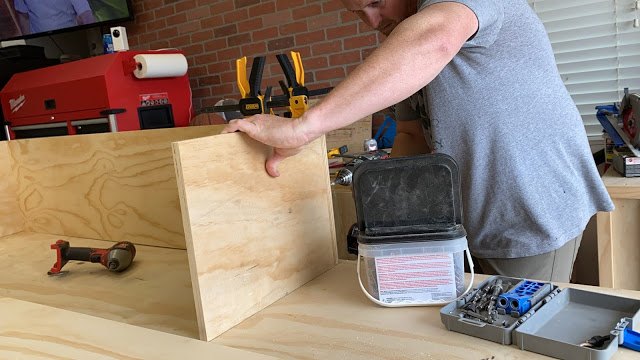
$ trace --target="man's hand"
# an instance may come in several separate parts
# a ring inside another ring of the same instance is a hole
[[[274,147],[274,150],[267,160],[265,166],[267,173],[274,178],[279,176],[278,166],[283,159],[295,155],[301,151],[301,147],[310,142],[301,125],[301,118],[295,119],[285,118],[272,115],[255,115],[245,119],[231,120],[227,126],[223,129],[222,133],[231,133],[236,131],[240,131],[245,133],[252,138],[267,145]]]

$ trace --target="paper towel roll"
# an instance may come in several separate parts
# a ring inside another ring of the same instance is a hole
[[[185,75],[187,71],[188,67],[187,61],[184,55],[180,54],[140,54],[133,57],[137,65],[134,71],[134,77],[142,79],[149,78],[176,77]]]

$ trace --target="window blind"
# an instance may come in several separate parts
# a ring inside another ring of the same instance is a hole
[[[587,133],[590,138],[601,137],[602,129],[595,115],[595,106],[611,104],[622,99],[624,87],[629,88],[631,92],[640,92],[640,23],[640,8],[640,0],[527,0],[542,21],[550,39],[558,68],[565,84],[577,106],[583,119]]]

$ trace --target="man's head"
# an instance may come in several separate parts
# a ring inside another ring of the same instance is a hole
[[[347,10],[351,11],[358,15],[365,23],[388,36],[394,28],[403,20],[417,12],[417,0],[341,0]]]

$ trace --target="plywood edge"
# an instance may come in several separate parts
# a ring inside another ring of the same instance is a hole
[[[189,211],[183,178],[180,151],[180,142],[174,142],[172,145],[173,157],[177,184],[180,201],[181,214],[182,216],[187,254],[189,264],[190,274],[195,305],[199,336],[200,340],[208,341],[206,333],[205,319],[204,319],[202,299],[199,282],[194,250]],[[185,143],[191,140],[186,140]]]
[[[0,236],[4,236],[14,234],[25,230],[26,225],[25,216],[23,210],[20,206],[18,191],[18,180],[14,165],[15,161],[11,154],[7,140],[0,143],[0,172],[2,179],[0,183]]]
[[[338,255],[335,218],[333,202],[333,195],[331,189],[331,180],[329,174],[329,169],[328,158],[329,157],[325,156],[323,165],[326,170],[326,183],[329,190],[327,193],[327,201],[329,205],[327,208],[329,214],[331,231],[333,248],[334,258],[334,265],[337,265],[339,257]],[[323,135],[320,140],[323,155],[327,153],[326,135]]]
[[[604,287],[614,287],[613,268],[614,258],[613,260],[612,241],[613,237],[612,232],[612,216],[611,212],[597,212],[597,236],[598,258],[599,282],[599,286]]]

